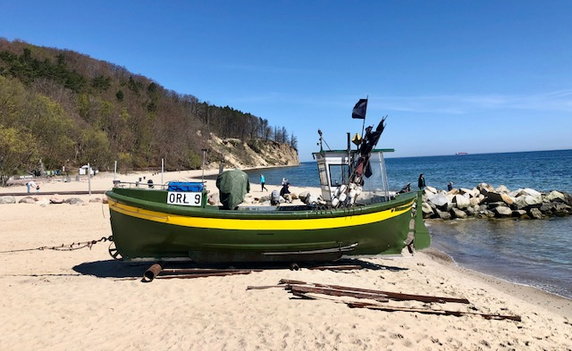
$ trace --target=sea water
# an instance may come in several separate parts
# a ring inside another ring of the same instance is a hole
[[[535,286],[551,292],[572,298],[572,217],[543,220],[472,220],[430,221],[429,228],[433,238],[432,246],[445,252],[461,265],[519,283]],[[572,150],[547,151],[420,157],[386,158],[387,171],[391,190],[397,190],[409,183],[416,189],[418,175],[423,172],[427,184],[443,190],[449,182],[453,182],[454,187],[472,188],[483,181],[494,186],[504,185],[513,190],[520,188],[531,188],[541,191],[559,190],[572,193]],[[316,162],[303,162],[300,166],[249,171],[251,182],[259,183],[259,173],[265,174],[267,184],[279,185],[284,177],[294,186],[319,186]]]

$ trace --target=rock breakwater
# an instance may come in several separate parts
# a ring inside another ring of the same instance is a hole
[[[540,219],[558,216],[567,216],[572,214],[572,195],[565,192],[555,191],[543,193],[531,188],[519,189],[512,191],[502,184],[496,188],[486,183],[481,183],[472,189],[462,188],[455,188],[449,191],[441,190],[428,186],[423,191],[423,204],[422,209],[424,218],[461,219],[470,217],[477,218],[507,218]]]

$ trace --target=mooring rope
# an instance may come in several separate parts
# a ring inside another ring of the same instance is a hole
[[[43,246],[34,248],[24,249],[20,249],[4,251],[0,251],[0,254],[6,253],[10,253],[30,251],[42,251],[46,250],[63,251],[73,251],[88,247],[91,250],[92,246],[100,242],[113,241],[113,236],[111,235],[107,237],[101,237],[101,239],[88,241],[84,242],[74,242],[68,245],[62,244],[59,246]]]

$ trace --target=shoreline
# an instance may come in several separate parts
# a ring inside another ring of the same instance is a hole
[[[464,274],[472,275],[471,277],[490,285],[499,286],[502,290],[515,296],[525,296],[541,294],[541,296],[546,296],[547,299],[538,299],[534,302],[539,305],[546,301],[553,300],[557,300],[551,302],[557,306],[547,305],[543,305],[555,313],[562,313],[561,309],[567,312],[562,316],[572,316],[572,297],[563,296],[556,293],[545,290],[540,287],[508,280],[508,279],[467,267],[457,262],[452,256],[441,250],[433,248],[429,248],[421,251],[420,252],[445,265],[449,265]]]

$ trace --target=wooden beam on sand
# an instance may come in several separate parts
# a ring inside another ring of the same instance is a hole
[[[344,302],[351,308],[363,308],[391,312],[412,312],[424,314],[443,315],[463,316],[472,315],[480,316],[489,320],[511,320],[521,322],[521,317],[517,315],[511,316],[513,315],[488,314],[475,312],[470,312],[447,310],[440,310],[419,308],[399,306],[389,306],[380,304],[376,304],[360,302]]]
[[[222,269],[200,268],[164,269],[159,263],[154,264],[146,270],[143,276],[143,282],[150,282],[156,279],[188,279],[213,276],[221,276],[237,274],[248,274],[254,271],[257,272],[262,270],[231,269]]]
[[[306,269],[313,270],[330,270],[334,271],[343,270],[352,270],[363,269],[364,267],[360,265],[325,265],[321,266],[317,266],[309,267]]]
[[[343,286],[326,284],[313,283],[309,283],[293,280],[282,279],[278,284],[299,285],[307,285],[319,288],[324,288],[345,291],[365,293],[381,296],[394,300],[412,300],[425,302],[448,303],[446,302],[468,304],[470,303],[468,299],[462,298],[444,297],[440,296],[424,295],[409,294],[378,290]]]
[[[326,287],[320,287],[305,285],[292,285],[286,285],[286,290],[288,290],[295,295],[299,296],[308,293],[322,294],[325,295],[341,297],[352,297],[362,299],[369,299],[381,302],[388,302],[389,300],[386,295],[366,292],[361,292],[349,290],[325,288]]]
[[[158,279],[190,279],[206,277],[218,276],[239,275],[249,274],[253,271],[249,270],[239,270],[241,271],[227,272],[218,272],[204,273],[188,274],[184,274],[168,275],[162,276],[160,275],[155,278]]]

